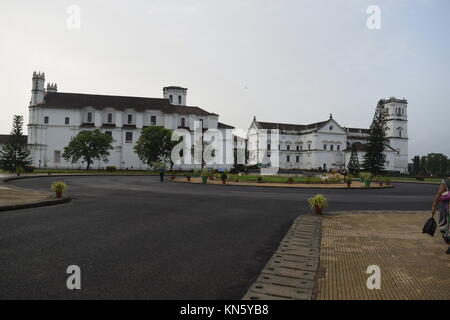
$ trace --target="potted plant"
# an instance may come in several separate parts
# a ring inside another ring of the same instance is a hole
[[[53,190],[56,194],[56,198],[60,198],[62,197],[62,193],[66,191],[67,190],[67,186],[64,182],[60,181],[55,181],[51,186],[52,192]]]
[[[21,167],[17,167],[16,170],[17,177],[18,176],[20,176],[24,171],[25,170]]]
[[[227,174],[224,172],[221,174],[221,179],[223,184],[226,184],[226,181],[228,178]]]
[[[308,199],[308,203],[312,210],[313,209],[314,209],[316,214],[322,214],[323,210],[328,207],[328,201],[326,197],[320,194],[317,194],[317,195],[313,197]]]
[[[187,172],[189,173],[185,173],[185,177],[186,177],[188,182],[192,181],[191,180],[191,173]]]
[[[203,168],[201,172],[202,183],[205,184],[207,183],[208,178],[209,174],[209,170],[207,168]]]
[[[361,174],[360,172],[360,177],[362,182],[364,183],[366,187],[370,187],[371,183],[371,181],[372,175],[368,172],[362,172]]]
[[[350,188],[352,183],[352,182],[351,178],[347,177],[346,180],[347,187]]]

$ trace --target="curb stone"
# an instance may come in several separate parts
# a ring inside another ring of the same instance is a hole
[[[269,261],[257,279],[250,287],[242,300],[312,300],[315,294],[316,286],[317,270],[319,266],[322,216],[303,215],[296,219],[275,253]]]

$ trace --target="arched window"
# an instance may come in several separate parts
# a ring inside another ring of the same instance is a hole
[[[333,151],[334,149],[334,145],[330,145],[330,150]]]
[[[403,128],[399,127],[397,130],[398,134],[398,138],[399,136],[401,139],[402,135]]]
[[[328,145],[324,144],[323,149],[326,150],[327,150],[327,146]]]
[[[173,101],[173,95],[170,95],[169,98],[170,103],[174,102]]]
[[[178,104],[181,104],[182,102],[182,97],[180,94],[178,97]]]
[[[287,151],[290,151],[290,145],[287,145]]]
[[[296,151],[299,151],[300,150],[298,144],[296,147]]]
[[[340,145],[337,145],[337,151],[340,151]]]

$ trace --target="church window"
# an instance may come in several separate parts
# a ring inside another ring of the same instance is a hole
[[[299,151],[300,150],[298,144],[296,147],[296,151]]]
[[[308,150],[311,150],[311,144],[308,144]]]
[[[340,145],[337,145],[337,151],[340,151]]]
[[[326,150],[327,150],[327,146],[328,145],[324,144],[323,149]]]
[[[113,114],[112,113],[108,113],[107,120],[108,123],[112,123],[113,121]]]
[[[128,114],[127,122],[128,124],[132,124],[133,118],[134,117],[130,114]]]
[[[61,151],[59,151],[55,150],[54,153],[54,162],[56,163],[60,163],[61,161]]]
[[[70,118],[69,117],[65,117],[65,124],[68,125],[70,124]]]
[[[290,151],[290,145],[287,145],[287,151]]]
[[[126,132],[126,141],[127,143],[131,143],[133,139],[133,133],[131,132]]]
[[[151,116],[151,120],[150,118],[151,122],[151,124],[152,126],[156,125],[156,116]]]
[[[169,98],[171,104],[173,101],[173,95],[170,95]]]
[[[44,118],[44,124],[49,124],[49,118],[50,117],[46,116]]]
[[[299,156],[296,156],[296,162],[299,163]]]
[[[287,156],[287,162],[290,162],[290,156]]]
[[[181,104],[182,100],[182,96],[180,94],[178,97],[178,104]]]
[[[330,150],[333,151],[334,149],[334,145],[330,145]]]

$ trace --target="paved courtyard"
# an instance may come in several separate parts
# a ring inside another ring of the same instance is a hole
[[[420,228],[430,216],[430,211],[401,213],[381,212],[354,213],[324,217],[322,227],[322,245],[319,271],[322,275],[319,279],[319,283],[317,295],[317,299],[359,299],[409,299],[436,299],[450,300],[450,255],[445,254],[446,245],[438,231],[434,237],[423,234]],[[372,265],[380,266],[381,276],[381,290],[369,290],[366,284],[367,278],[371,275],[366,273],[367,268]]]
[[[0,261],[0,298],[53,298],[62,299],[85,298],[192,299],[241,299],[277,249],[296,217],[309,212],[305,199],[319,192],[329,197],[331,210],[428,210],[437,186],[431,185],[397,184],[395,189],[365,190],[339,190],[285,189],[191,184],[170,182],[160,183],[157,177],[64,177],[73,201],[67,204],[0,213],[0,250],[2,254]],[[82,275],[82,291],[69,291],[66,287],[66,270],[69,265],[79,265]],[[48,192],[54,177],[13,180],[14,185]],[[424,223],[418,220],[418,228]]]

